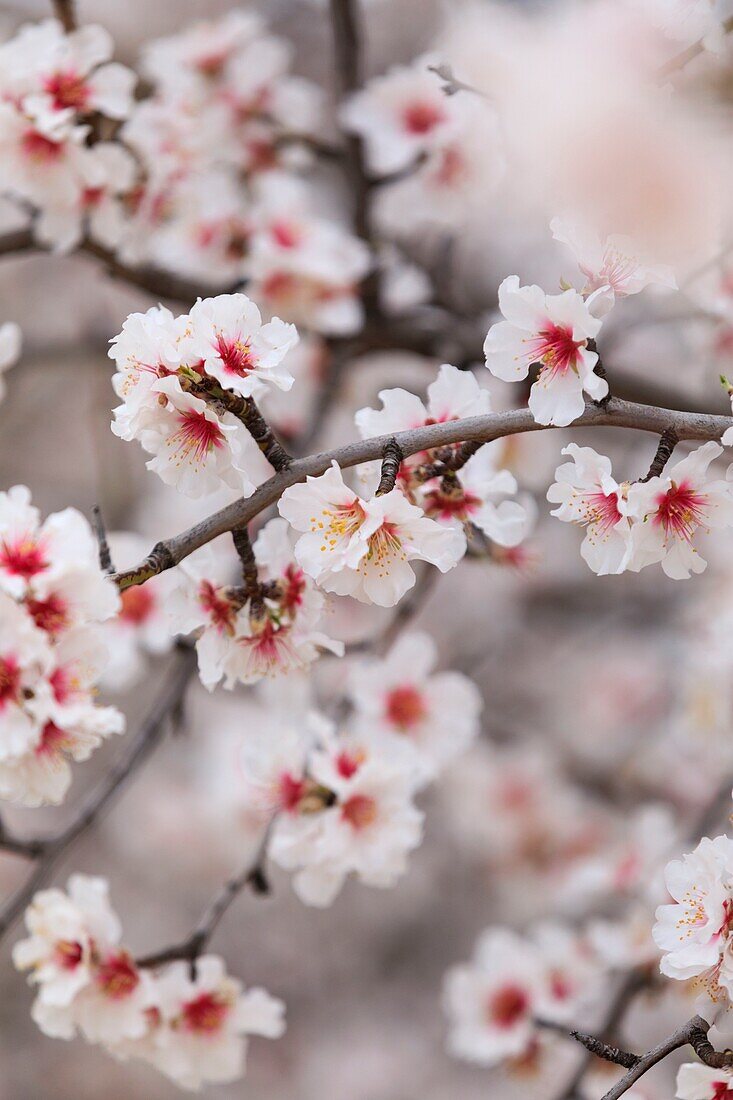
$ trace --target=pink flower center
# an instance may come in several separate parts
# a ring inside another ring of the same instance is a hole
[[[43,728],[39,742],[35,748],[35,754],[39,757],[58,755],[65,748],[69,746],[70,739],[68,733],[57,726],[52,722],[47,722]]]
[[[20,576],[27,580],[47,569],[49,565],[43,546],[30,535],[23,535],[10,542],[0,539],[0,568],[13,575]]]
[[[284,575],[284,592],[280,602],[283,610],[292,616],[302,604],[306,585],[305,576],[302,570],[291,563],[286,568]]]
[[[85,78],[71,70],[63,72],[58,72],[47,78],[44,83],[44,91],[53,98],[54,106],[57,110],[72,108],[78,111],[82,111],[87,107],[90,95],[90,90],[86,82]]]
[[[606,283],[616,292],[622,292],[625,286],[638,268],[637,261],[613,249],[609,249],[605,252],[603,266],[596,281],[600,287]]]
[[[699,493],[687,482],[673,483],[667,493],[660,493],[656,498],[656,509],[653,522],[663,527],[666,538],[675,537],[689,542],[697,528],[704,523],[708,503],[706,495]]]
[[[243,342],[239,339],[225,339],[220,333],[216,340],[216,349],[226,372],[241,378],[245,377],[256,367],[257,363],[248,342]]]
[[[377,805],[375,800],[367,795],[357,794],[348,799],[341,807],[342,818],[357,831],[367,828],[374,823],[377,817]]]
[[[733,1092],[733,1084],[727,1081],[710,1082],[714,1090],[711,1100],[726,1100]]]
[[[286,811],[292,813],[296,812],[305,792],[305,782],[301,779],[297,779],[288,772],[284,772],[279,776],[278,785],[278,802],[281,808]]]
[[[295,223],[283,219],[274,221],[270,226],[270,232],[277,244],[282,248],[289,249],[296,247],[302,240],[303,234],[300,226]]]
[[[154,612],[156,605],[156,598],[148,585],[135,585],[121,592],[121,601],[122,605],[119,618],[138,627],[148,620]]]
[[[204,462],[210,453],[224,446],[225,436],[215,421],[207,418],[204,413],[192,410],[178,414],[179,429],[170,437],[169,443],[174,446],[180,458],[180,462],[190,462],[197,464]]]
[[[77,689],[77,685],[74,680],[68,668],[64,666],[58,666],[50,676],[49,681],[54,697],[56,701],[63,704],[71,698]]]
[[[458,146],[449,146],[441,151],[440,158],[437,168],[432,174],[431,179],[436,186],[449,188],[458,186],[467,176],[467,165],[465,156]]]
[[[388,693],[386,700],[386,714],[390,722],[404,733],[411,730],[427,716],[427,706],[423,695],[417,688],[411,685],[403,685],[395,688]]]
[[[59,968],[66,970],[73,970],[78,966],[82,959],[84,954],[82,945],[75,941],[63,941],[57,941],[54,947],[54,961]]]
[[[234,606],[210,581],[205,580],[200,583],[198,591],[198,600],[200,605],[210,619],[212,624],[221,632],[229,634],[234,634],[234,621],[236,613]]]
[[[489,1023],[501,1029],[508,1029],[514,1026],[527,1014],[529,1007],[529,998],[526,991],[518,985],[509,984],[496,991],[489,999],[486,1010]]]
[[[59,159],[63,151],[62,143],[54,141],[33,128],[29,128],[24,133],[21,142],[23,153],[30,159],[39,164],[49,164]]]
[[[549,976],[549,980],[550,990],[554,999],[562,1001],[566,1001],[572,995],[572,985],[567,976],[559,970],[553,970]]]
[[[231,1007],[228,1000],[214,992],[205,992],[183,1005],[182,1014],[183,1025],[187,1031],[200,1034],[211,1034],[220,1030],[224,1023]]]
[[[9,703],[17,701],[19,696],[21,683],[21,674],[15,657],[0,657],[0,711],[6,707]]]
[[[530,349],[533,360],[541,363],[554,374],[561,373],[576,367],[579,349],[585,347],[586,340],[576,341],[573,337],[572,329],[567,326],[557,325],[547,320],[544,328],[534,337],[530,341]]]
[[[89,210],[94,208],[99,205],[105,194],[105,187],[88,187],[83,190],[81,197],[81,205],[84,210]]]
[[[479,497],[469,492],[461,491],[445,493],[439,488],[430,491],[425,495],[423,506],[425,513],[431,517],[446,520],[454,518],[464,521],[469,519],[479,508],[482,502]]]
[[[424,100],[416,100],[406,106],[402,113],[402,121],[404,128],[408,133],[416,135],[423,135],[428,133],[445,120],[445,112],[439,105],[433,102]]]
[[[369,548],[366,560],[378,569],[380,578],[388,575],[390,567],[395,559],[407,560],[398,532],[397,526],[389,522],[384,522],[381,527],[368,538]]]
[[[595,526],[602,534],[613,527],[623,518],[618,506],[618,495],[614,492],[607,495],[599,491],[594,493],[589,493],[584,497],[585,511],[585,517],[587,524]]]
[[[124,999],[134,992],[140,982],[139,974],[132,959],[124,950],[116,954],[110,955],[98,968],[96,976],[97,982],[104,994],[114,1000]]]
[[[38,627],[52,635],[57,635],[67,628],[70,622],[70,616],[68,604],[59,594],[51,594],[47,599],[43,600],[28,599],[26,603],[27,610]]]
[[[336,768],[339,775],[345,779],[350,779],[356,773],[363,762],[363,755],[357,752],[342,751],[336,758]]]

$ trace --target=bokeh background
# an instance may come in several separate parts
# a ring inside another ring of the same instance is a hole
[[[306,909],[294,896],[287,876],[275,868],[270,899],[242,895],[218,931],[213,947],[246,983],[262,984],[287,1002],[288,1032],[278,1043],[252,1042],[245,1081],[209,1090],[214,1097],[259,1100],[506,1100],[554,1096],[553,1074],[508,1076],[460,1064],[446,1054],[440,983],[448,966],[468,957],[478,932],[494,921],[522,928],[553,912],[573,920],[588,912],[613,917],[634,903],[637,877],[627,889],[613,873],[632,852],[649,876],[665,862],[686,822],[694,818],[733,767],[731,736],[731,537],[710,542],[710,568],[703,577],[678,585],[656,570],[597,580],[579,559],[579,532],[550,520],[544,496],[567,432],[522,437],[509,456],[523,488],[538,501],[538,521],[521,571],[478,557],[438,581],[416,623],[436,636],[443,665],[474,677],[485,700],[483,739],[421,801],[427,815],[425,840],[397,888],[382,892],[351,883],[328,911]],[[105,347],[130,312],[150,306],[148,296],[107,279],[89,258],[30,255],[0,263],[0,313],[21,323],[26,346],[0,411],[0,482],[28,484],[43,511],[101,503],[110,529],[136,531],[147,544],[182,529],[216,504],[191,505],[146,474],[142,453],[110,434],[111,370]],[[233,744],[257,721],[264,702],[243,691],[210,695],[193,686],[178,727],[96,828],[67,854],[54,875],[59,882],[72,870],[106,874],[131,948],[147,952],[184,936],[222,880],[243,861],[252,836],[237,815],[237,775],[228,765]],[[47,1040],[29,1019],[31,992],[9,960],[16,929],[0,951],[0,1100],[173,1099],[180,1091],[146,1066],[114,1063],[102,1049]],[[721,412],[728,406],[716,377],[725,366],[713,326],[694,302],[686,307],[654,299],[609,322],[606,364],[634,394]],[[554,286],[568,260],[549,239],[544,206],[509,187],[476,207],[454,236],[449,289],[456,311],[493,307],[497,284],[510,272]],[[440,41],[465,44],[466,78],[496,62],[471,32],[472,20],[489,17],[489,4],[468,11],[465,22],[430,0],[374,0],[366,10],[369,74],[409,61]],[[80,0],[79,18],[104,24],[115,37],[119,59],[133,65],[141,42],[230,9],[230,3],[197,0]],[[352,414],[386,384],[424,390],[439,361],[387,352],[355,361],[342,381],[341,396],[316,441],[325,448],[353,437]],[[304,0],[275,0],[251,5],[296,46],[294,70],[332,87],[331,33],[324,6]],[[695,135],[724,159],[729,153],[733,58],[722,55],[711,78],[691,77]],[[539,81],[551,86],[557,70],[534,71],[536,40],[513,45],[528,52],[527,101],[516,108],[526,126],[528,164],[546,165],[554,135],[564,156],[563,135],[542,129]],[[54,832],[68,820],[80,796],[120,750],[110,742],[80,769],[64,808],[4,815],[19,831]],[[610,453],[627,477],[646,470],[656,441],[604,430],[584,440]],[[160,658],[131,692],[111,697],[124,709],[132,733],[154,697],[168,660]],[[719,200],[715,157],[697,164],[701,182],[685,232],[712,255],[696,216]],[[380,616],[352,605],[331,608],[330,633],[350,639],[369,635]],[[664,164],[647,199],[665,234],[676,216],[674,167]],[[0,4],[0,35],[48,13],[40,1]],[[24,874],[23,860],[1,855],[0,893],[11,892]],[[662,1033],[673,1006],[648,1008],[634,1035]],[[673,1095],[666,1068],[644,1096],[656,1100]],[[337,675],[330,661],[315,674],[325,695]],[[491,381],[498,408],[518,398]],[[574,147],[582,151],[587,118],[578,116]],[[715,231],[728,220],[727,199],[722,198]],[[571,27],[578,10],[570,5],[561,15]],[[563,1053],[556,1064],[558,1082],[566,1070]],[[701,261],[690,248],[685,271]]]

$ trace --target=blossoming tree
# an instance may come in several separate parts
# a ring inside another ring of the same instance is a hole
[[[539,512],[582,529],[573,549],[598,578],[645,572],[656,585],[700,575],[733,535],[733,418],[699,409],[664,371],[652,386],[614,365],[614,348],[630,330],[691,317],[705,328],[697,343],[719,365],[730,352],[733,317],[725,193],[670,168],[693,161],[701,136],[686,129],[704,90],[725,69],[731,21],[715,2],[595,3],[553,18],[465,9],[427,54],[366,79],[362,12],[356,0],[329,0],[334,81],[327,90],[295,74],[290,45],[242,8],[145,44],[136,70],[117,61],[106,29],[79,21],[72,0],[56,0],[48,19],[22,26],[0,46],[0,188],[16,222],[0,238],[0,255],[78,253],[149,300],[109,333],[111,433],[139,450],[168,495],[198,501],[198,522],[149,546],[136,531],[106,533],[100,506],[41,514],[24,484],[0,491],[0,799],[33,809],[62,803],[83,763],[110,737],[121,746],[58,833],[0,828],[0,849],[29,863],[26,879],[0,905],[0,935],[24,915],[27,935],[14,943],[13,962],[35,988],[31,1017],[47,1037],[97,1044],[118,1059],[144,1062],[185,1090],[239,1079],[249,1036],[283,1036],[286,1004],[257,985],[245,989],[209,943],[240,892],[269,893],[272,866],[289,873],[300,903],[327,908],[353,878],[368,887],[398,887],[423,836],[428,787],[466,808],[462,838],[493,866],[528,875],[532,919],[487,927],[466,964],[443,960],[447,1048],[452,1056],[507,1075],[496,1085],[531,1070],[549,1100],[660,1098],[658,1068],[674,1068],[679,1100],[718,1100],[733,1093],[733,840],[717,834],[733,778],[733,760],[714,758],[706,773],[677,724],[645,762],[647,789],[657,795],[662,760],[683,759],[690,773],[658,803],[601,823],[587,791],[570,786],[546,748],[476,743],[483,726],[512,723],[482,698],[480,676],[443,665],[440,630],[428,634],[414,623],[440,574],[480,567],[527,570],[543,539],[532,533]],[[161,740],[194,678],[210,693],[231,692],[247,718],[224,773],[236,772],[236,809],[222,801],[232,835],[247,817],[239,865],[183,940],[134,952],[111,903],[115,882],[75,870],[64,888],[47,884],[55,868]],[[508,274],[474,311],[451,294],[452,254],[488,206],[522,179],[521,214],[537,217],[562,278]],[[317,452],[315,445],[369,353],[418,355],[428,385],[389,385],[353,413],[346,442]],[[166,676],[149,714],[126,733],[123,711],[98,696],[133,686],[167,653]],[[659,1042],[621,1045],[625,1017],[661,995],[663,979],[677,1022]],[[700,656],[730,650],[729,594],[719,597],[679,695],[700,685]],[[0,399],[24,370],[20,326],[10,317],[0,326]],[[520,459],[526,438],[542,431],[552,457],[541,486]],[[660,169],[645,142],[615,132],[630,99],[638,107],[639,133],[661,138]],[[550,56],[569,81],[532,101],[529,70],[545,73]],[[338,614],[357,617],[371,605],[376,628],[354,641]],[[614,461],[602,451],[611,428],[635,439]],[[628,759],[613,771],[618,809],[634,776]],[[575,164],[557,135],[573,103]],[[605,124],[605,144],[588,124],[589,106]],[[726,677],[709,658],[714,701]],[[639,196],[665,183],[657,211]],[[531,165],[544,167],[537,193],[526,183]],[[629,671],[617,692],[629,706],[634,687]],[[606,151],[618,142],[611,186]],[[494,54],[487,74],[480,52],[488,41]],[[697,202],[700,219],[680,216]]]

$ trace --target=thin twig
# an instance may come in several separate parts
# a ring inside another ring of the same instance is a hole
[[[443,92],[448,96],[453,96],[462,90],[486,99],[490,98],[484,92],[476,87],[456,78],[454,74],[451,66],[445,63],[435,65],[431,65],[427,66],[428,70],[434,73],[443,82],[442,87]]]
[[[674,450],[679,440],[674,429],[671,428],[662,433],[656,452],[646,476],[640,480],[645,483],[655,477],[659,477],[662,473]]]
[[[47,881],[60,858],[67,850],[107,809],[128,779],[147,758],[164,735],[168,717],[179,703],[186,689],[195,665],[195,654],[189,647],[179,649],[174,669],[164,689],[123,756],[93,790],[72,822],[57,837],[23,843],[36,846],[37,863],[31,875],[0,909],[0,939],[7,932],[26,907],[35,892]],[[7,850],[17,850],[14,842]],[[0,847],[5,847],[4,839],[0,839]]]
[[[111,574],[115,572],[113,564],[105,526],[100,507],[95,504],[92,509],[92,523],[99,549],[99,560],[101,569],[107,574]]]
[[[705,40],[701,39],[680,52],[658,69],[657,75],[659,80],[665,80],[706,51]],[[730,34],[733,30],[733,17],[729,17],[722,25],[723,34]]]
[[[77,25],[74,0],[52,0],[52,4],[55,16],[61,23],[65,32],[70,33],[76,29]]]
[[[121,590],[144,581],[177,564],[194,551],[219,535],[250,522],[266,508],[276,502],[287,487],[325,472],[334,460],[343,469],[380,458],[387,443],[394,438],[405,456],[460,442],[485,442],[521,433],[547,430],[546,426],[537,423],[527,408],[428,425],[403,432],[356,441],[337,449],[293,461],[290,466],[261,485],[251,497],[234,502],[175,537],[158,543],[145,560],[133,569],[115,574],[115,580]],[[590,404],[571,427],[579,429],[604,426],[635,429],[661,435],[666,430],[673,428],[680,440],[718,440],[733,423],[731,416],[684,412],[627,402],[614,398],[602,409]]]

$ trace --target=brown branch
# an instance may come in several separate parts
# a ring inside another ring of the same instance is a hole
[[[251,497],[236,501],[175,537],[157,544],[146,559],[133,569],[114,574],[120,590],[140,583],[177,564],[194,551],[219,535],[248,523],[266,508],[275,503],[287,487],[325,472],[334,460],[342,469],[381,458],[386,445],[394,438],[405,456],[459,442],[482,443],[512,435],[548,429],[535,421],[527,408],[428,425],[398,433],[357,441],[331,451],[296,460],[285,470],[263,483]],[[614,397],[604,409],[588,404],[583,415],[571,426],[577,429],[603,426],[635,429],[661,435],[665,430],[674,429],[680,440],[718,440],[733,423],[731,416],[690,413],[626,402]]]
[[[181,959],[189,961],[194,972],[196,960],[206,949],[216,929],[229,907],[244,888],[249,886],[257,896],[269,895],[270,887],[265,868],[265,863],[268,843],[277,815],[273,814],[265,829],[254,858],[248,861],[240,872],[227,881],[208,906],[191,934],[183,941],[137,960],[137,966],[150,968]]]
[[[569,1036],[586,1048],[589,1053],[595,1056],[628,1069],[632,1068],[638,1064],[640,1056],[614,1046],[593,1035],[577,1030],[572,1030],[568,1032],[567,1027],[554,1021],[539,1018],[534,1021],[536,1026],[565,1036]]]
[[[77,29],[77,24],[74,0],[52,0],[52,4],[55,16],[62,25],[65,32],[70,33]]]
[[[164,736],[168,717],[179,705],[195,666],[195,654],[189,647],[179,649],[174,668],[164,689],[123,756],[93,790],[72,822],[57,837],[28,841],[16,841],[0,835],[0,848],[36,857],[38,861],[33,871],[26,881],[0,909],[0,938],[4,935],[23,912],[35,892],[47,881],[58,861],[67,850],[107,809],[128,779],[147,758]]]
[[[212,379],[205,379],[198,383],[186,384],[186,378],[181,381],[184,387],[208,400],[223,411],[229,412],[242,422],[252,436],[258,447],[276,471],[280,472],[288,469],[292,461],[291,457],[276,437],[272,429],[261,413],[253,398],[239,395],[230,390],[225,390]]]
[[[658,69],[657,76],[659,80],[665,80],[685,66],[704,52],[706,48],[703,40],[699,40],[680,52]],[[725,35],[733,32],[733,17],[729,17],[721,26]]]
[[[99,549],[99,560],[101,569],[109,575],[115,572],[113,564],[105,526],[100,507],[95,504],[92,510],[92,523]]]
[[[485,99],[489,98],[484,92],[474,86],[460,80],[455,77],[452,67],[446,63],[442,63],[437,65],[431,65],[427,66],[428,70],[436,75],[442,82],[442,90],[446,96],[452,96],[461,91],[469,92]]]

